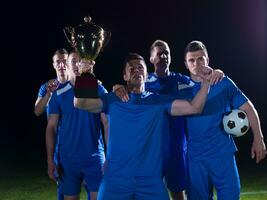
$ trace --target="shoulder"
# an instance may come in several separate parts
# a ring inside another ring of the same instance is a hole
[[[225,85],[226,86],[235,86],[236,88],[236,85],[232,79],[227,76],[225,76],[221,82],[218,83]]]
[[[163,95],[156,93],[146,91],[143,95],[143,98],[148,102],[146,103],[155,104],[160,104],[168,102],[173,100],[173,97],[172,97],[168,95]]]
[[[55,91],[54,93],[53,91],[53,95],[59,96],[66,93],[66,92],[71,91],[72,91],[73,87],[69,81],[65,83],[60,83],[58,87]]]
[[[108,93],[107,89],[103,86],[102,82],[98,80],[98,91],[100,94],[101,95],[104,93]]]
[[[154,82],[158,80],[157,75],[156,77],[154,73],[149,73],[147,79],[146,78],[146,83]]]
[[[110,104],[114,102],[121,101],[119,97],[118,98],[114,92],[110,92],[108,93],[104,93],[104,94],[100,96],[100,99],[106,104]]]

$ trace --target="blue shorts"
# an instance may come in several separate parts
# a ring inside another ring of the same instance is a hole
[[[239,200],[240,196],[240,183],[239,176],[234,155],[232,154],[228,154],[215,158],[206,160],[196,161],[189,161],[188,166],[188,171],[189,183],[187,192],[188,194],[188,200],[202,200],[213,199],[213,187],[215,187],[217,194],[217,200]]]
[[[101,184],[98,194],[98,200],[130,200],[134,199],[139,200],[169,200],[168,194],[164,185],[162,178],[148,177],[109,177],[105,175]]]
[[[187,183],[187,175],[186,156],[186,152],[184,151],[185,152],[180,152],[176,154],[169,155],[169,157],[166,165],[164,171],[164,180],[168,189],[173,192],[180,192],[186,189]]]
[[[57,196],[58,198],[56,199],[60,200],[64,200],[64,196],[58,187],[57,192]]]
[[[168,189],[172,192],[180,192],[186,189],[187,185],[187,144],[186,137],[185,133],[181,130],[178,131],[174,133],[171,133],[168,143],[167,142],[168,146],[166,151],[164,154],[164,159],[163,174],[165,183]]]
[[[58,186],[57,191],[57,198],[58,196],[57,200],[64,200],[64,195],[60,190]],[[87,200],[90,200],[90,191],[87,191],[87,188],[85,184],[84,187],[87,193]]]
[[[91,192],[97,192],[99,188],[102,178],[102,170],[103,162],[99,159],[94,158],[89,161],[78,162],[74,162],[62,160],[61,162],[62,170],[62,175],[59,182],[59,190],[65,195],[72,196],[80,194],[82,182],[85,181],[86,183],[86,190],[88,193]]]

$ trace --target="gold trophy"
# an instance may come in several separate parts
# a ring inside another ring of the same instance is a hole
[[[110,39],[111,35],[111,33],[105,30],[99,26],[91,22],[91,18],[91,16],[84,17],[84,22],[81,24],[75,27],[68,26],[63,29],[63,30],[68,41],[72,46],[72,47],[76,49],[79,54],[81,58],[83,58],[87,60],[95,60],[99,53],[107,44]]]
[[[101,27],[91,22],[91,18],[92,17],[88,16],[84,18],[84,22],[81,24],[75,27],[68,26],[63,29],[63,31],[68,41],[74,49],[75,49],[82,59],[86,59],[88,61],[94,61],[97,57],[100,51],[102,51],[109,41],[111,36],[111,32],[106,31]],[[77,77],[76,76],[76,80],[74,88],[75,97],[82,98],[88,98],[97,97],[97,80],[92,73],[87,72]]]

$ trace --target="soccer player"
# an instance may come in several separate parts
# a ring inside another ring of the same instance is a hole
[[[35,103],[34,112],[36,116],[40,116],[45,110],[52,93],[58,87],[58,83],[65,83],[68,79],[66,71],[66,61],[68,56],[68,52],[64,49],[58,49],[54,54],[52,60],[53,58],[53,68],[55,69],[57,77],[56,79],[52,79],[45,83],[41,85],[41,86],[38,93],[38,97]]]
[[[189,177],[188,200],[202,200],[213,199],[213,186],[217,190],[217,199],[238,200],[240,197],[240,182],[234,154],[237,150],[232,137],[225,133],[222,124],[222,119],[225,113],[233,109],[240,109],[246,112],[249,120],[252,132],[254,137],[251,149],[251,157],[256,159],[257,164],[266,156],[266,148],[263,137],[257,112],[250,100],[246,97],[230,78],[226,76],[222,81],[215,85],[211,86],[207,101],[202,113],[198,115],[187,116],[188,144],[188,165]],[[202,78],[197,75],[197,69],[209,65],[209,59],[207,50],[204,44],[199,41],[192,41],[185,47],[185,64],[190,73],[191,80],[194,84],[190,87],[183,90],[179,93],[190,99],[194,96],[199,89]]]
[[[168,124],[166,124],[165,132],[170,131],[170,134],[165,134],[163,142],[165,152],[164,153],[164,165],[163,172],[166,185],[169,190],[170,195],[173,200],[184,200],[185,196],[184,191],[187,185],[186,178],[187,173],[186,166],[186,158],[187,146],[185,130],[185,118],[182,116],[168,116]],[[171,62],[171,58],[170,49],[168,45],[165,41],[160,40],[156,40],[151,46],[150,51],[150,61],[154,66],[154,72],[149,74],[147,79],[145,85],[146,90],[151,92],[168,95],[175,96],[179,93],[179,89],[186,87],[190,87],[191,82],[189,77],[179,73],[175,73],[170,71],[169,67]],[[211,84],[215,84],[223,78],[223,73],[219,70],[213,70],[211,78]],[[123,99],[128,100],[127,92],[125,91],[124,87],[119,88],[118,84],[115,93]]]
[[[79,75],[80,59],[79,55],[75,52],[71,52],[68,57],[67,62],[67,69],[69,76],[69,81],[64,84],[61,84],[58,88],[52,95],[48,105],[48,123],[46,131],[47,160],[48,162],[48,173],[50,178],[54,179],[55,166],[53,161],[54,143],[54,135],[60,119],[61,117],[61,124],[58,132],[60,140],[59,152],[60,158],[60,173],[59,186],[60,190],[64,195],[65,200],[75,200],[79,199],[80,188],[83,180],[86,182],[87,191],[90,191],[90,199],[96,200],[99,187],[102,177],[102,167],[105,160],[104,149],[101,132],[101,117],[104,117],[104,114],[98,114],[90,113],[73,107],[73,96],[74,98],[73,86],[77,75]],[[99,95],[100,95],[106,92],[105,88],[99,84],[98,89]]]
[[[171,198],[174,200],[184,200],[185,198],[184,190],[185,190],[187,185],[186,178],[187,171],[186,160],[187,144],[185,130],[185,118],[182,116],[168,116],[169,127],[170,133],[168,138],[167,135],[165,139],[166,151],[166,155],[163,174],[164,174],[165,180],[166,185],[169,190]],[[190,87],[191,82],[188,76],[178,73],[171,72],[169,68],[171,61],[171,57],[169,45],[164,41],[160,40],[156,40],[150,47],[150,61],[154,66],[154,72],[149,74],[145,85],[147,90],[155,93],[170,95],[174,96],[178,94],[180,89],[186,87]],[[223,73],[219,70],[212,70],[213,73],[211,77],[211,84],[215,84],[223,77]]]
[[[64,84],[67,80],[68,78],[66,70],[66,61],[68,56],[68,52],[64,49],[58,49],[54,54],[52,59],[53,61],[53,68],[55,69],[57,77],[56,79],[52,79],[45,83],[41,85],[41,86],[38,93],[38,97],[35,103],[34,112],[36,116],[40,116],[45,110],[47,106],[49,100],[52,94],[57,88],[60,84]],[[59,141],[58,134],[56,134],[55,143],[54,160],[53,160],[56,166],[58,166],[58,149]],[[57,194],[58,192],[58,200],[64,200],[64,196],[60,191],[58,186]],[[57,172],[55,172],[54,176],[57,176]],[[57,129],[59,129],[60,125],[59,123]]]
[[[108,113],[110,122],[109,133],[109,142],[107,148],[107,165],[101,185],[98,197],[99,200],[128,200],[132,199],[161,200],[169,199],[162,178],[162,140],[164,136],[164,129],[167,118],[167,113],[174,115],[185,115],[199,113],[203,107],[209,87],[209,83],[204,79],[201,88],[196,96],[192,101],[176,100],[167,96],[163,96],[145,91],[145,82],[147,75],[147,68],[144,60],[139,54],[129,54],[125,61],[123,78],[127,83],[130,98],[128,102],[123,102],[113,93],[106,94],[100,98],[74,98],[74,103],[75,107],[85,109],[91,112],[99,112],[103,111]],[[207,79],[210,75],[205,76]]]

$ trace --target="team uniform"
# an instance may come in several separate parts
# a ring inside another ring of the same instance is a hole
[[[102,176],[102,167],[105,160],[103,143],[102,139],[101,128],[100,114],[96,114],[75,108],[73,104],[74,94],[73,87],[70,82],[61,85],[53,94],[48,105],[48,114],[59,114],[61,118],[61,125],[58,133],[60,140],[59,148],[60,162],[63,174],[59,181],[60,182],[59,187],[61,192],[65,195],[78,195],[80,192],[80,187],[83,180],[86,182],[87,191],[95,192],[98,191]],[[99,84],[98,89],[99,96],[107,92],[103,86]]]
[[[238,200],[240,195],[240,182],[234,155],[237,150],[233,138],[224,131],[222,124],[222,119],[225,113],[233,109],[238,108],[249,100],[227,76],[223,80],[215,85],[211,86],[207,101],[202,113],[198,115],[192,115],[187,117],[188,142],[188,171],[189,177],[188,198],[190,200],[202,200],[213,199],[213,186],[217,189],[217,199]],[[200,83],[195,82],[193,87],[185,89],[180,93],[185,97],[192,98],[196,94],[200,87]]]
[[[162,158],[163,148],[162,139],[165,138],[163,129],[167,120],[167,115],[171,108],[171,104],[172,100],[166,96],[162,96],[148,92],[144,92],[140,94],[129,93],[130,100],[127,102],[123,102],[113,93],[106,94],[102,97],[103,105],[103,112],[108,114],[110,124],[109,129],[109,142],[107,148],[107,164],[98,195],[98,200],[129,200],[133,199],[140,200],[169,200],[168,195],[162,179]]]
[[[54,162],[57,166],[58,164],[58,152],[59,138],[57,133],[55,139],[55,145],[54,158]],[[42,98],[46,95],[47,91],[46,86],[47,88],[47,83],[43,83],[45,84],[42,84],[40,88],[38,93],[38,97],[42,97]],[[60,121],[57,128],[57,132],[60,127]],[[61,83],[59,86],[60,88]],[[47,114],[48,116],[48,113]]]
[[[163,173],[165,180],[167,186],[170,191],[175,192],[179,192],[185,190],[187,185],[186,180],[187,171],[186,160],[187,146],[185,130],[185,117],[181,116],[168,116],[168,126],[165,130],[166,133],[168,129],[170,134],[166,134],[164,141],[164,166]],[[190,86],[190,77],[186,76],[179,73],[170,72],[168,76],[162,78],[153,73],[149,74],[146,83],[145,88],[149,91],[157,93],[166,95],[175,96],[179,93],[179,89]]]
[[[54,159],[54,162],[57,167],[58,165],[58,154],[59,156],[58,152],[59,140],[58,134],[56,134],[55,141]],[[47,83],[43,83],[39,89],[38,93],[38,97],[44,98],[43,97],[46,95],[47,91],[46,86],[47,88]],[[64,195],[60,192],[59,187],[57,188],[58,200],[64,200]],[[56,171],[55,175],[58,179],[58,174]],[[58,130],[60,126],[60,121],[57,128]]]

